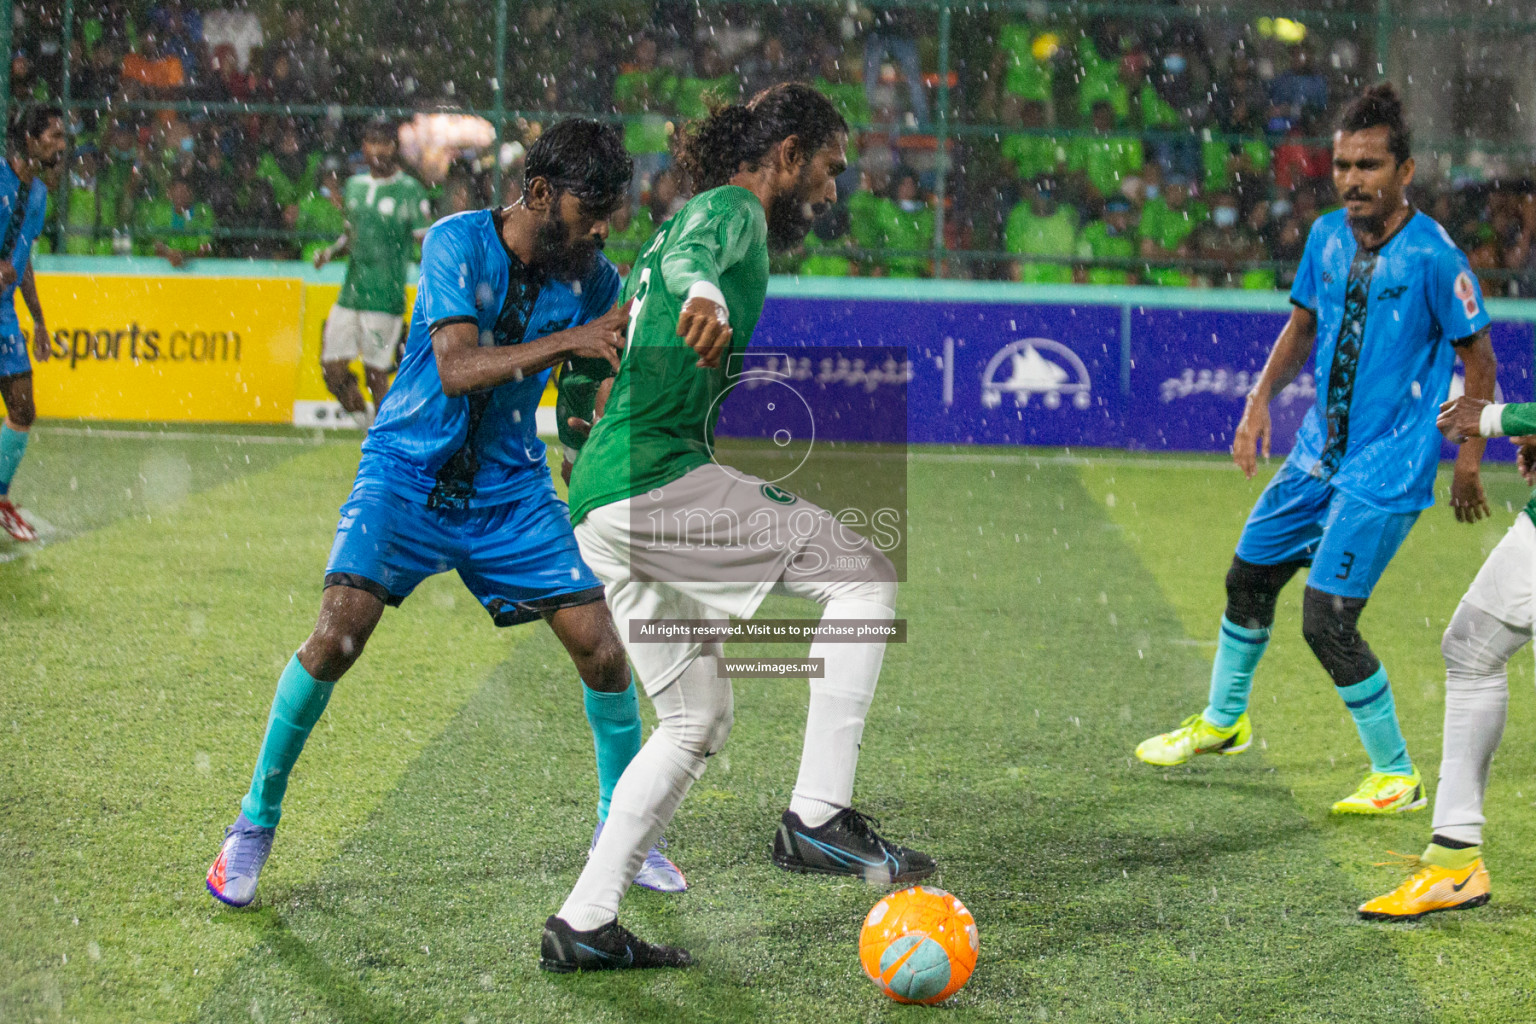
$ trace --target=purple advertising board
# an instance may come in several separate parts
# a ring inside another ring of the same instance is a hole
[[[1228,451],[1245,399],[1286,319],[1286,314],[1165,309],[1133,310],[1130,327],[1131,366],[1125,446],[1155,450]],[[1532,331],[1528,323],[1496,323],[1491,334],[1499,364],[1498,395],[1505,401],[1531,401]],[[1273,451],[1289,452],[1304,415],[1317,399],[1313,367],[1310,361],[1294,382],[1272,401]],[[1513,459],[1514,449],[1507,444],[1490,445],[1489,458]],[[1459,395],[1463,380],[1458,368],[1450,389]],[[1454,458],[1455,447],[1446,443],[1441,457]]]
[[[914,298],[770,297],[755,332],[751,353],[820,348],[816,365],[825,367],[829,349],[858,375],[859,349],[874,349],[867,376],[882,388],[906,385],[899,404],[882,403],[886,415],[904,405],[908,443],[1121,447],[1169,451],[1226,452],[1247,394],[1288,315],[1284,311],[1158,308],[1131,303],[1032,303],[926,300]],[[1499,397],[1506,402],[1536,399],[1532,376],[1536,331],[1529,322],[1496,322],[1492,338],[1499,361]],[[1317,393],[1311,364],[1272,403],[1275,452],[1287,452]],[[838,415],[819,417],[836,440],[889,439],[889,425],[859,424],[861,413],[845,404]],[[1490,444],[1488,458],[1513,459],[1512,445]],[[747,416],[726,416],[748,435],[760,433]],[[1459,371],[1450,390],[1458,394],[1462,385]],[[1454,447],[1446,444],[1442,457],[1454,457]]]
[[[911,443],[1122,446],[1125,399],[1120,385],[1122,350],[1121,309],[1112,306],[803,299],[774,299],[767,303],[753,339],[752,350],[790,349],[802,346],[899,350],[906,351],[908,439]]]

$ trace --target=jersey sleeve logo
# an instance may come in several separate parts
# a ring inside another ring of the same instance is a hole
[[[1475,318],[1479,312],[1479,306],[1473,281],[1469,273],[1464,270],[1458,274],[1454,284],[1454,293],[1462,302],[1465,313],[1469,320]]]

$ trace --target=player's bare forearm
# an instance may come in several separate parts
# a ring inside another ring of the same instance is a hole
[[[1458,522],[1472,523],[1491,514],[1480,479],[1480,465],[1486,446],[1486,440],[1478,430],[1468,431],[1457,453],[1451,489],[1451,505]],[[1460,405],[1468,410],[1485,408],[1491,401],[1495,392],[1497,360],[1491,345],[1490,330],[1484,327],[1470,342],[1458,348],[1465,372],[1465,388]]]
[[[433,334],[433,346],[444,393],[452,397],[488,389],[544,371],[571,357],[606,359],[616,370],[628,323],[629,303],[587,323],[526,343],[501,346],[480,346],[478,324],[463,322],[448,324]]]
[[[20,290],[29,313],[35,322],[39,323],[43,322],[43,311],[36,288],[35,278],[32,266],[28,265],[21,282]]]
[[[1315,343],[1316,331],[1316,314],[1312,311],[1293,304],[1289,320],[1282,330],[1254,386],[1253,394],[1266,403],[1295,379],[1311,354]]]

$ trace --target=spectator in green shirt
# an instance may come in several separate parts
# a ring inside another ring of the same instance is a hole
[[[604,249],[607,256],[616,266],[621,274],[626,274],[638,256],[640,250],[655,232],[655,225],[649,209],[629,199],[609,219],[609,232]]]
[[[1006,251],[1024,256],[1047,257],[1060,257],[1061,261],[1020,261],[1014,265],[1014,279],[1025,283],[1070,284],[1074,278],[1071,263],[1077,252],[1077,215],[1073,209],[1056,201],[1053,182],[1047,178],[1039,178],[1033,184],[1029,200],[1018,204],[1009,215],[1004,234]]]
[[[1083,227],[1078,240],[1078,257],[1085,262],[1104,260],[1130,260],[1136,257],[1136,243],[1131,224],[1131,206],[1127,200],[1117,196],[1105,202],[1102,219],[1091,221]],[[1085,279],[1090,284],[1132,284],[1132,271],[1127,267],[1121,266],[1088,266]]]
[[[295,229],[302,234],[318,236],[303,241],[299,258],[312,263],[316,254],[329,248],[332,242],[345,231],[346,225],[339,160],[332,158],[327,160],[322,168],[317,189],[299,201]]]
[[[862,252],[858,255],[860,273],[866,276],[885,276],[885,266],[881,258],[872,251],[887,248],[886,228],[895,215],[894,202],[885,196],[891,180],[889,169],[879,159],[865,159],[861,173],[860,188],[849,197],[847,205],[850,218],[849,234],[854,247]]]
[[[122,189],[114,187],[99,171],[98,155],[94,146],[87,144],[76,150],[74,165],[70,171],[64,193],[64,253],[74,255],[110,255],[112,251],[112,232],[123,227],[117,211]]]
[[[1001,108],[1004,124],[1015,124],[1027,130],[1016,134],[1005,133],[1000,141],[1002,155],[1013,167],[1020,181],[1030,181],[1041,176],[1055,176],[1064,168],[1067,158],[1067,149],[1057,138],[1039,133],[1048,128],[1048,108],[1043,101],[1036,99],[1020,99],[1012,95],[1003,97]]]
[[[796,273],[807,276],[848,277],[855,273],[855,265],[848,252],[848,237],[851,221],[848,208],[842,204],[833,204],[818,217],[804,243],[804,254]]]
[[[296,205],[303,197],[317,189],[322,155],[317,152],[304,154],[298,127],[290,121],[282,126],[275,148],[261,155],[256,166],[256,176],[269,182],[278,205],[285,207]]]
[[[653,179],[669,164],[669,116],[674,109],[678,84],[677,75],[657,63],[657,43],[647,35],[636,39],[633,61],[623,65],[615,79],[613,100],[615,109],[626,117],[624,128],[625,147],[635,161],[636,188],[641,191],[649,188]]]
[[[887,258],[887,273],[889,277],[920,278],[931,276],[932,259],[914,253],[931,251],[934,243],[935,219],[933,211],[922,192],[918,175],[912,168],[902,167],[895,174],[891,205],[886,208],[888,219],[885,226],[886,245],[891,249],[908,251],[906,255],[893,255]]]
[[[991,72],[992,81],[1001,81],[1003,92],[1008,96],[1047,103],[1052,99],[1053,85],[1052,76],[1053,70],[1049,59],[1041,61],[1035,54],[1035,29],[1027,23],[1007,23],[999,31]]]
[[[1141,138],[1115,129],[1115,109],[1108,101],[1100,100],[1093,105],[1093,134],[1075,137],[1068,152],[1068,168],[1085,178],[1088,185],[1098,198],[1106,197],[1120,192],[1123,179],[1136,173],[1144,164]]]
[[[1142,257],[1152,261],[1165,261],[1189,258],[1190,253],[1189,237],[1209,217],[1209,210],[1202,204],[1189,199],[1188,179],[1171,174],[1164,183],[1158,196],[1148,200],[1143,209],[1139,227]],[[1189,286],[1192,282],[1190,275],[1175,267],[1152,267],[1146,275],[1149,283],[1171,286]]]
[[[184,177],[177,177],[171,181],[163,198],[149,198],[140,202],[135,213],[139,231],[134,248],[137,255],[156,255],[166,259],[176,268],[181,268],[192,256],[208,256],[212,251],[212,234],[215,224],[213,212],[207,204],[194,201],[191,183]]]
[[[682,120],[689,121],[705,117],[709,111],[710,103],[735,103],[741,101],[741,82],[713,44],[706,43],[700,49],[695,62],[695,74],[681,78],[676,86],[676,112]]]

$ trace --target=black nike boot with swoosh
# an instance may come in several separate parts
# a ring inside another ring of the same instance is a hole
[[[585,971],[689,967],[694,961],[685,949],[651,944],[639,939],[615,921],[589,931],[577,931],[560,917],[552,915],[546,921],[542,935],[540,966],[543,970],[558,973]]]
[[[804,824],[796,813],[785,810],[774,840],[773,861],[778,867],[795,872],[858,876],[873,884],[906,884],[926,878],[936,870],[935,860],[927,854],[900,846],[883,838],[875,830],[876,820],[846,807],[823,824],[813,828]]]

